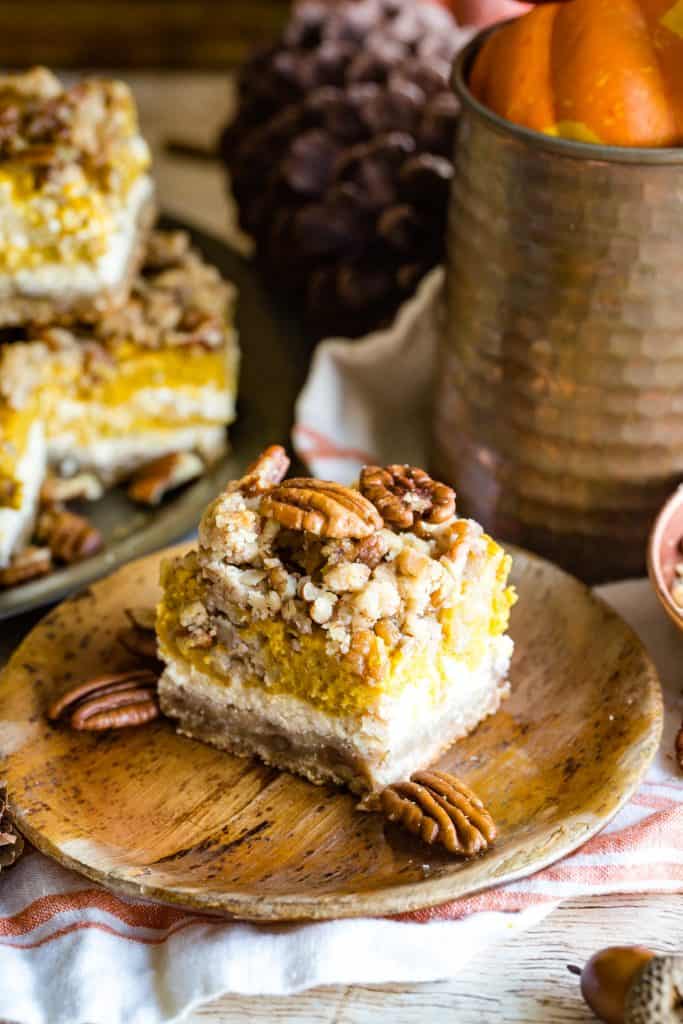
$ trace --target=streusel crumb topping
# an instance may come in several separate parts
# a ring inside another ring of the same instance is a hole
[[[368,670],[367,657],[379,637],[386,652],[412,640],[440,643],[452,620],[452,608],[466,589],[468,577],[484,566],[503,580],[509,568],[509,560],[473,521],[456,518],[454,497],[451,514],[438,523],[428,522],[433,504],[425,501],[426,519],[412,513],[410,529],[385,523],[374,505],[370,516],[360,490],[296,478],[292,489],[278,481],[271,481],[272,490],[257,494],[237,480],[207,508],[200,525],[198,554],[190,556],[186,577],[193,579],[191,620],[198,621],[197,602],[209,612],[203,626],[221,617],[237,628],[277,618],[286,621],[293,634],[323,633],[327,654],[341,657],[359,676]],[[297,515],[282,512],[272,494],[285,496],[293,491],[297,494]],[[433,483],[436,495],[445,496],[445,485]],[[425,473],[419,482],[426,494],[430,480]],[[393,504],[392,524],[399,521]],[[346,525],[351,536],[339,535]],[[407,490],[413,513],[416,504]],[[302,495],[310,490],[310,505]],[[253,468],[243,480],[253,479]],[[392,466],[389,471],[412,469]]]

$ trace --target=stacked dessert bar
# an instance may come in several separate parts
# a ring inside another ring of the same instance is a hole
[[[41,504],[53,504],[67,497],[94,498],[109,486],[162,459],[176,458],[171,485],[199,472],[226,448],[226,426],[233,418],[239,352],[232,323],[233,289],[214,268],[203,263],[183,233],[154,231],[154,195],[148,147],[139,132],[134,101],[128,87],[117,81],[88,80],[66,88],[45,68],[0,79],[0,582],[13,582],[27,576],[25,553],[40,521]],[[160,494],[137,483],[134,495]],[[50,559],[36,559],[32,550],[32,564],[44,567]],[[189,459],[178,468],[177,458]]]

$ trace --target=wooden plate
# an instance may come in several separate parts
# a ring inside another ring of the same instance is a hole
[[[49,604],[109,573],[126,562],[176,541],[193,530],[203,508],[228,480],[239,476],[247,464],[268,444],[289,437],[295,399],[304,382],[308,358],[305,340],[295,321],[285,311],[275,306],[251,264],[222,242],[174,218],[163,217],[160,227],[187,230],[206,260],[219,268],[222,274],[238,286],[237,324],[242,354],[239,389],[237,422],[230,428],[231,449],[202,479],[169,497],[159,508],[146,509],[127,500],[124,487],[111,490],[98,502],[82,506],[85,513],[101,531],[105,539],[105,550],[86,561],[60,570],[38,580],[0,592],[0,620]]]
[[[318,787],[254,761],[238,759],[174,734],[170,722],[95,737],[48,725],[43,712],[56,695],[104,668],[125,668],[131,661],[115,642],[127,606],[156,600],[159,554],[127,566],[51,612],[20,645],[0,679],[0,740],[11,809],[19,827],[42,852],[115,890],[190,907],[252,919],[280,920],[390,914],[444,902],[533,872],[578,847],[605,824],[633,792],[659,746],[662,717],[661,694],[654,667],[631,628],[579,582],[541,559],[517,550],[513,577],[521,596],[511,623],[516,649],[512,672],[513,694],[498,713],[439,762],[474,786],[489,806],[499,826],[499,841],[486,856],[468,863],[459,862],[387,826],[379,815],[357,813],[353,796],[332,787]]]

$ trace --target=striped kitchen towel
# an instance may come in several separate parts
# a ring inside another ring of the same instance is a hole
[[[223,993],[286,994],[325,984],[416,982],[450,977],[477,953],[537,923],[570,896],[626,892],[683,891],[683,781],[673,760],[674,735],[683,713],[679,673],[683,639],[660,609],[646,580],[602,587],[601,595],[632,624],[653,653],[665,687],[666,719],[662,750],[637,794],[604,831],[571,856],[537,875],[473,897],[392,920],[361,920],[269,926],[224,921],[113,895],[31,851],[0,877],[0,1019],[26,1024],[152,1024],[175,1020],[196,1006]]]

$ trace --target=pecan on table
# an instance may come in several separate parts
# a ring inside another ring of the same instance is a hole
[[[0,569],[0,589],[12,587],[49,574],[53,567],[51,551],[48,547],[39,547],[30,545],[16,554],[5,568]]]
[[[389,821],[398,823],[430,845],[438,842],[453,854],[470,857],[485,851],[496,838],[496,828],[492,818],[477,795],[455,776],[436,770],[414,772],[410,781],[393,784],[382,791],[379,798],[381,808]]]
[[[76,731],[98,731],[142,725],[160,716],[160,710],[157,695],[158,673],[149,669],[135,669],[97,677],[70,690],[51,705],[47,713],[49,721],[66,720]]]
[[[149,506],[157,506],[167,494],[201,475],[205,468],[204,461],[194,452],[180,452],[166,455],[142,466],[134,475],[128,488],[128,497],[137,503]]]
[[[129,620],[129,626],[119,632],[117,638],[120,644],[131,654],[140,658],[152,661],[158,661],[157,642],[155,628],[156,613],[154,608],[150,607],[125,608],[125,613]]]
[[[19,857],[23,851],[24,845],[21,835],[16,831],[7,814],[7,804],[6,791],[0,786],[0,870],[11,866]]]
[[[103,546],[103,539],[99,530],[84,517],[68,510],[59,504],[46,507],[40,514],[36,529],[36,538],[47,545],[56,560],[68,564],[80,561],[97,553]]]
[[[251,497],[264,494],[279,484],[285,477],[290,465],[290,460],[284,448],[279,445],[270,445],[248,467],[243,477],[233,483],[229,489],[234,490],[239,490],[246,496]]]
[[[409,529],[420,521],[433,525],[441,524],[455,515],[455,492],[445,484],[435,481],[422,469],[407,465],[393,464],[385,467],[375,466],[365,466],[361,473],[359,486],[361,492],[378,510],[387,524],[400,529]]]
[[[361,539],[370,535],[383,527],[382,519],[374,506],[360,492],[336,483],[309,478],[290,478],[264,496],[260,506],[261,514],[275,520],[288,529],[305,531],[320,537]]]

